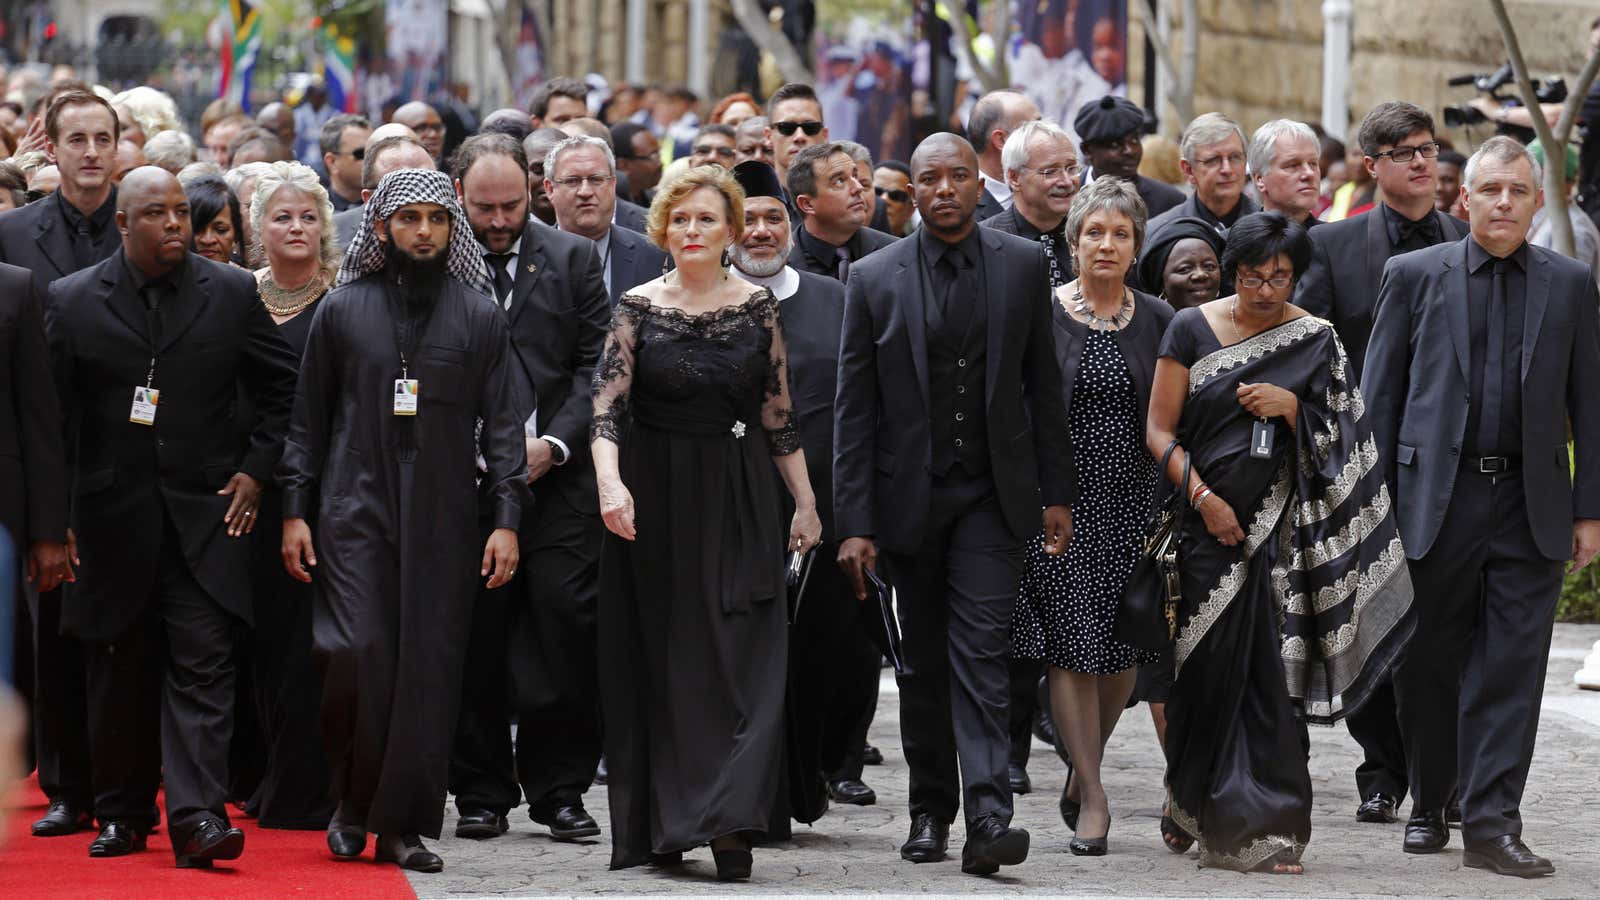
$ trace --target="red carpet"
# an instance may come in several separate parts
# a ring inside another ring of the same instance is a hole
[[[189,897],[198,898],[279,898],[292,896],[358,898],[412,898],[416,897],[398,867],[371,862],[371,841],[364,861],[341,863],[331,860],[322,832],[257,829],[253,820],[235,815],[232,823],[247,832],[244,856],[233,862],[218,862],[213,870],[177,870],[173,864],[174,858],[164,827],[150,836],[147,850],[117,859],[91,859],[86,851],[95,834],[87,831],[66,837],[34,838],[28,827],[48,805],[32,777],[14,788],[5,807],[4,844],[0,848],[0,898],[70,898],[74,900]]]

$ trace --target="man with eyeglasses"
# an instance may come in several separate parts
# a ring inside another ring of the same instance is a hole
[[[1069,265],[1071,250],[1066,243],[1063,227],[1084,170],[1078,159],[1071,136],[1063,129],[1047,120],[1024,122],[1007,138],[1002,153],[1003,167],[1013,202],[1011,208],[980,224],[1041,243],[1050,262],[1051,288],[1058,287],[1071,279]],[[1030,684],[1025,696],[1032,699],[1034,692]],[[1026,758],[1023,754],[1020,765],[1025,770]],[[1013,776],[1014,791],[1018,779]]]
[[[601,261],[608,296],[614,308],[622,293],[658,277],[663,270],[667,256],[645,237],[613,222],[616,201],[616,163],[610,147],[602,140],[586,136],[574,136],[566,139],[551,149],[546,158],[544,187],[553,204],[559,229],[594,240]]]
[[[767,136],[771,143],[773,157],[772,163],[783,182],[797,218],[801,212],[792,205],[795,192],[786,182],[790,168],[797,154],[808,146],[829,141],[828,129],[824,123],[822,106],[812,86],[798,83],[787,83],[774,92],[767,104]]]
[[[1309,230],[1320,224],[1313,213],[1320,197],[1320,144],[1314,132],[1305,123],[1289,119],[1277,119],[1264,124],[1253,135],[1247,154],[1248,170],[1265,211],[1277,211]]]
[[[1180,145],[1180,168],[1186,178],[1194,187],[1194,192],[1181,203],[1149,221],[1146,233],[1153,234],[1171,220],[1184,217],[1194,217],[1205,221],[1225,237],[1229,228],[1242,216],[1259,211],[1259,205],[1243,192],[1246,176],[1246,134],[1238,123],[1220,113],[1211,112],[1197,116],[1184,131]],[[1219,296],[1227,296],[1233,293],[1233,274],[1224,271]]]
[[[328,175],[330,200],[336,213],[363,204],[361,174],[367,141],[371,134],[370,122],[364,117],[356,115],[337,115],[327,120],[320,129],[318,139],[322,154],[322,161]]]
[[[689,165],[693,167],[708,165],[716,165],[730,169],[735,165],[734,160],[736,153],[736,132],[732,127],[718,123],[713,123],[702,127],[694,140]]]
[[[788,263],[794,268],[846,282],[852,264],[874,251],[895,242],[894,237],[865,227],[871,213],[867,188],[861,180],[855,162],[842,144],[825,143],[804,148],[794,156],[787,179],[789,193],[802,218]]]
[[[626,178],[625,190],[616,190],[617,194],[627,200],[645,207],[649,206],[661,177],[663,167],[659,140],[646,126],[633,122],[624,122],[612,127],[611,132],[617,171]]]
[[[1142,136],[1147,120],[1146,112],[1136,104],[1122,97],[1107,95],[1080,107],[1073,121],[1089,169],[1081,183],[1103,176],[1117,177],[1132,182],[1146,205],[1148,217],[1153,218],[1181,204],[1186,194],[1172,186],[1140,174],[1138,170],[1143,154]]]
[[[1013,91],[993,91],[978,99],[968,118],[967,138],[979,156],[981,191],[974,221],[981,223],[1010,208],[1012,200],[1001,157],[1004,144],[1010,133],[1025,122],[1040,119],[1040,112],[1036,103],[1026,95]]]
[[[1434,209],[1437,152],[1432,115],[1412,103],[1392,101],[1379,104],[1364,117],[1357,132],[1365,167],[1377,183],[1381,199],[1370,213],[1324,224],[1312,231],[1313,258],[1296,289],[1295,303],[1311,313],[1332,321],[1356,376],[1362,372],[1373,327],[1381,279],[1389,258],[1443,243],[1459,241],[1468,234],[1467,224]],[[1405,745],[1402,740],[1392,682],[1386,677],[1361,710],[1345,719],[1351,735],[1363,747],[1364,757],[1355,774],[1361,802],[1355,815],[1359,822],[1388,823],[1395,821],[1397,808],[1410,786]]]
[[[393,113],[392,121],[411,128],[422,145],[434,159],[436,164],[442,161],[445,139],[445,126],[438,112],[429,104],[419,101],[405,103]]]

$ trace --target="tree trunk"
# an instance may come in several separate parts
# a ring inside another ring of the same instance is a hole
[[[973,21],[963,9],[958,9],[960,21],[951,23],[952,30],[956,32],[954,43],[957,55],[970,68],[984,93],[992,91],[1010,89],[1011,83],[1005,57],[1005,44],[1003,38],[998,44],[993,66],[987,65],[978,60],[974,45],[977,35],[982,32],[981,24]],[[1008,36],[1011,27],[1010,0],[991,0],[991,4],[999,2],[1000,19],[995,28],[995,33]]]
[[[815,79],[801,52],[779,31],[773,28],[766,12],[762,9],[758,0],[730,0],[733,13],[743,30],[760,49],[772,56],[780,72],[786,81],[812,83]]]

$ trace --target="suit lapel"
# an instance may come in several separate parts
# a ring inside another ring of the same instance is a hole
[[[148,344],[149,338],[144,306],[126,277],[120,251],[107,264],[103,264],[99,285],[100,292],[97,299],[105,303],[116,317],[120,320],[136,335]]]
[[[1374,302],[1380,285],[1384,267],[1390,255],[1390,245],[1388,233],[1381,205],[1376,205],[1365,215],[1367,219],[1366,238],[1366,263],[1367,267],[1365,283],[1370,290]]]
[[[929,409],[929,384],[927,354],[926,316],[928,299],[925,295],[927,280],[923,277],[918,246],[914,238],[909,240],[896,265],[894,283],[915,285],[913,289],[901,293],[910,300],[899,310],[903,318],[924,411]],[[914,271],[907,271],[913,262],[918,268]]]
[[[1462,377],[1466,383],[1471,384],[1470,362],[1469,311],[1467,307],[1469,295],[1468,277],[1465,247],[1458,243],[1442,256],[1446,270],[1443,276],[1445,283],[1444,298],[1441,302],[1445,305],[1450,334]]]
[[[42,209],[37,228],[35,239],[42,254],[48,259],[59,275],[64,276],[72,273],[77,267],[69,247],[63,247],[60,239],[55,239],[57,226],[61,228],[59,238],[69,238],[65,233],[64,224],[59,221],[59,215],[54,214],[56,210],[48,208]],[[54,203],[65,202],[57,198]]]
[[[179,282],[176,296],[169,301],[170,306],[165,313],[158,351],[164,353],[188,330],[209,302],[211,276],[192,253],[186,265],[186,270]]]
[[[1530,263],[1526,276],[1524,331],[1522,344],[1521,377],[1525,380],[1530,368],[1532,355],[1547,307],[1550,295],[1551,272],[1548,262],[1530,246],[1526,251],[1526,257]]]
[[[519,250],[509,313],[509,320],[514,323],[529,303],[531,295],[547,268],[547,259],[540,244],[537,240],[532,226],[525,229]]]
[[[1005,314],[1009,305],[1006,301],[1004,270],[1008,262],[1006,257],[1004,243],[994,235],[981,228],[979,232],[980,241],[989,247],[991,254],[984,262],[985,284],[985,301],[987,310],[986,335],[986,365],[985,378],[986,384],[985,409],[990,404],[999,377],[998,373],[1001,355],[1005,348],[1006,324]]]

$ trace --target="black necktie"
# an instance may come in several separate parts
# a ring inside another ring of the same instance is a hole
[[[945,250],[935,265],[935,270],[942,282],[936,286],[935,294],[941,321],[947,318],[950,305],[950,298],[955,291],[963,261],[960,254],[954,247]]]
[[[846,281],[850,271],[851,261],[847,247],[836,247],[835,252],[837,262],[836,269],[836,278],[842,283]]]
[[[491,253],[485,253],[485,259],[493,278],[495,293],[495,299],[503,305],[514,286],[514,280],[508,269],[508,265],[515,255],[511,253]]]
[[[79,269],[87,268],[94,265],[99,259],[89,222],[86,218],[80,218],[72,230],[72,242],[74,259]]]
[[[148,335],[152,344],[158,344],[162,335],[162,302],[165,296],[165,284],[156,280],[146,283],[139,291],[145,304]]]
[[[1487,328],[1483,374],[1483,394],[1478,441],[1480,453],[1487,455],[1500,453],[1500,427],[1507,298],[1505,259],[1495,259],[1492,264],[1492,282],[1486,322]]]

